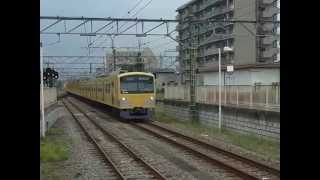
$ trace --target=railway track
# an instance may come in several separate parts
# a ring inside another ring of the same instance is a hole
[[[210,162],[223,168],[244,179],[263,179],[267,180],[276,179],[280,179],[280,171],[276,169],[267,166],[254,161],[235,154],[224,150],[199,140],[190,137],[166,128],[162,126],[152,123],[145,124],[139,123],[131,123],[131,125],[140,129],[148,133],[166,141],[181,148],[185,149],[194,154],[205,159]]]
[[[98,124],[77,106],[72,102],[68,100],[63,101],[64,104],[78,124],[88,137],[92,143],[96,146],[99,151],[107,164],[108,169],[112,169],[115,174],[111,175],[117,179],[166,179],[165,177],[133,151],[125,144],[120,141],[117,137],[112,134],[108,132]]]
[[[231,179],[262,179],[267,180],[276,179],[280,179],[280,170],[275,169],[270,167],[254,161],[235,154],[224,150],[202,141],[182,134],[178,132],[166,128],[158,124],[159,123],[130,123],[131,126],[140,131],[145,132],[150,135],[156,137],[165,141],[172,145],[177,147],[188,152],[193,155],[210,163],[215,167],[220,167],[216,170],[222,169],[226,172],[226,177],[231,177]]]

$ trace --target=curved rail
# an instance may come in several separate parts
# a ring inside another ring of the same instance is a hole
[[[95,137],[92,137],[81,123],[77,117],[74,114],[71,110],[69,106],[69,105],[66,104],[65,101],[62,101],[64,105],[69,112],[76,121],[77,123],[83,131],[88,138],[91,143],[94,144],[94,145],[103,156],[102,156],[107,163],[111,165],[111,167],[116,173],[119,179],[123,180],[127,180],[126,179],[124,176],[116,166],[114,162],[111,159],[105,152],[103,149],[94,138]]]
[[[69,101],[73,106],[75,108],[80,112],[93,124],[105,135],[107,136],[115,142],[119,144],[126,152],[136,160],[142,163],[153,175],[159,179],[164,180],[168,179],[166,178],[158,171],[145,161],[134,152],[126,145],[120,141],[117,137],[108,132],[97,123],[80,108],[71,101]]]

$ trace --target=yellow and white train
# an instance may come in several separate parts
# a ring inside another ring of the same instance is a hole
[[[95,79],[87,80],[81,80],[70,82],[65,85],[65,89],[68,93],[80,96],[90,100],[104,104],[110,107],[118,113],[122,118],[127,119],[149,119],[152,112],[155,107],[155,78],[152,73],[136,72],[126,72],[124,73],[115,73],[108,76],[103,77],[99,77]]]

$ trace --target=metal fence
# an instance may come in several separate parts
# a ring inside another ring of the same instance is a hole
[[[270,86],[272,85],[261,85],[257,86],[241,85],[230,85],[226,86],[222,86],[221,91],[221,98],[222,104],[227,105],[243,106],[258,107],[271,108],[280,109],[280,85]],[[219,100],[219,86],[197,86],[196,89],[196,102],[206,104],[218,104]],[[173,100],[190,101],[190,88],[187,86],[166,86],[164,89],[164,95],[160,96],[163,99]]]

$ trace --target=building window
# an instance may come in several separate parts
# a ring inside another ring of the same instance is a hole
[[[273,13],[272,20],[275,21],[277,20],[277,13],[275,13],[274,15]]]
[[[230,0],[229,3],[229,5],[230,9],[234,9],[234,0]]]
[[[273,48],[277,48],[277,43],[278,45],[277,40],[276,40],[274,41],[273,41],[272,45],[273,43]]]
[[[272,58],[273,61],[277,61],[278,59],[278,53],[277,53],[273,55]],[[279,57],[279,59],[280,59],[280,58]]]
[[[279,36],[280,32],[280,27],[276,25],[272,28],[272,33],[274,34],[278,34]]]

